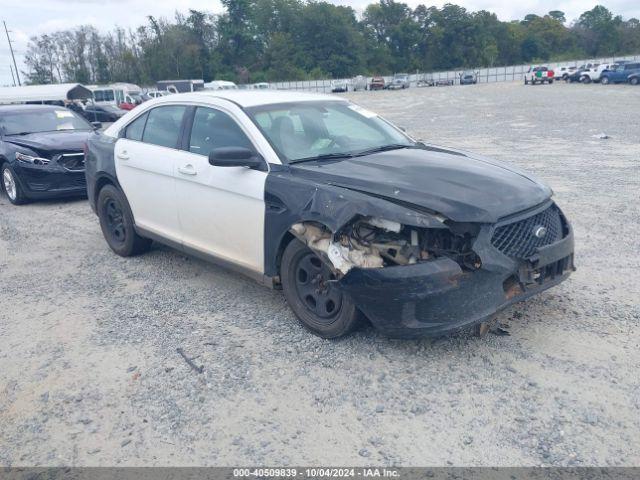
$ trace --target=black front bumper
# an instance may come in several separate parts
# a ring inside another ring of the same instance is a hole
[[[352,269],[339,281],[343,288],[377,329],[388,336],[402,338],[443,335],[487,320],[503,308],[532,296],[562,282],[575,270],[573,261],[574,243],[573,233],[571,229],[563,239],[553,244],[539,249],[534,257],[525,261],[517,261],[500,253],[490,243],[490,227],[485,227],[481,232],[474,246],[482,261],[482,267],[474,271],[464,271],[454,260],[444,257],[417,264],[373,269]]]
[[[81,196],[86,195],[86,182],[84,170],[69,170],[57,164],[49,165],[34,165],[16,161],[12,166],[16,173],[17,179],[28,198],[35,199],[56,198],[60,197]]]

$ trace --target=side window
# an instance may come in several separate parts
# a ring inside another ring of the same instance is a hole
[[[186,109],[186,106],[162,106],[153,109],[149,112],[142,140],[143,142],[170,148],[177,148],[182,119]]]
[[[253,145],[241,129],[234,119],[225,113],[214,109],[203,107],[198,107],[195,112],[189,145],[189,151],[198,154],[207,155],[214,149],[222,147],[241,147],[253,149]]]
[[[145,113],[132,122],[126,127],[125,134],[125,138],[141,142],[146,121],[147,121],[148,113]]]

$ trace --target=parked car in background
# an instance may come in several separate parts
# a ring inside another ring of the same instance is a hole
[[[221,80],[217,80],[205,83],[204,84],[204,90],[234,90],[239,88],[234,82]]]
[[[187,80],[164,80],[156,82],[156,87],[158,91],[165,91],[169,93],[183,93],[190,92],[199,91],[204,89],[204,80],[200,79],[189,79]]]
[[[87,87],[92,91],[94,99],[94,103],[102,105],[112,105],[119,106],[124,103],[136,104],[141,102],[136,102],[140,97],[141,89],[138,85],[120,82],[104,86],[93,86]]]
[[[580,82],[586,84],[599,81],[602,70],[608,67],[608,65],[601,65],[596,63],[587,68],[586,68],[581,71]]]
[[[554,71],[545,66],[532,66],[524,76],[524,81],[525,85],[529,84],[534,85],[538,83],[553,83],[555,74]]]
[[[170,93],[166,91],[151,90],[146,92],[143,94],[149,97],[149,99],[156,98],[167,95]]]
[[[135,108],[136,106],[136,104],[132,102],[123,102],[118,105],[118,108],[123,109],[121,110],[129,111]]]
[[[74,112],[64,107],[37,105],[0,106],[0,174],[2,188],[12,204],[19,205],[33,199],[40,199],[79,195],[86,194],[84,155],[83,148],[89,136],[99,124],[92,125]]]
[[[253,90],[254,89],[261,90],[266,90],[270,89],[270,84],[266,82],[260,82],[252,85]]]
[[[349,90],[349,80],[345,79],[337,79],[331,81],[331,92],[336,93],[344,92],[348,92]]]
[[[93,105],[89,104],[85,106],[83,115],[86,119],[93,122],[114,122],[127,113],[127,111],[112,105]]]
[[[613,69],[616,65],[620,65],[625,64],[630,62],[627,61],[617,61],[613,63],[597,64],[592,64],[591,67],[585,69],[581,71],[580,81],[587,84],[594,82],[599,82],[604,71]]]
[[[371,78],[371,80],[369,84],[369,90],[384,90],[386,87],[386,83],[384,77],[380,76],[376,76]]]
[[[361,75],[358,75],[351,80],[351,83],[353,91],[363,90],[367,90],[368,89],[368,85],[367,78]]]
[[[409,75],[405,73],[399,73],[395,74],[391,82],[387,87],[387,89],[405,89],[410,87]]]
[[[604,85],[611,83],[627,83],[631,75],[638,73],[640,73],[640,62],[631,62],[627,63],[614,65],[611,69],[603,71],[599,82]]]
[[[639,73],[635,73],[630,75],[629,74],[628,81],[631,85],[639,85],[640,83],[640,72]]]
[[[500,309],[551,288],[568,278],[573,270],[574,239],[571,225],[552,198],[552,190],[519,168],[466,152],[417,142],[372,112],[335,96],[290,92],[241,90],[184,94],[147,103],[87,142],[87,194],[109,248],[122,257],[144,253],[154,240],[242,272],[271,287],[281,287],[290,308],[306,328],[324,338],[337,338],[353,330],[364,315],[382,333],[396,337],[438,336],[487,321]]]
[[[576,71],[578,67],[576,66],[558,66],[558,67],[554,69],[554,79],[558,80],[562,79],[563,80],[567,80],[568,77]]]
[[[583,66],[581,67],[577,67],[574,71],[564,78],[565,82],[570,83],[580,82],[582,77],[582,73],[587,69]]]
[[[460,85],[464,85],[477,84],[478,77],[476,72],[469,70],[463,72],[459,74],[460,78]]]

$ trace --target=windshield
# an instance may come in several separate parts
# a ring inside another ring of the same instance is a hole
[[[307,102],[266,105],[246,109],[249,114],[270,142],[284,162],[292,162],[317,159],[324,156],[335,157],[356,155],[383,147],[410,147],[416,145],[410,138],[375,114],[348,102],[315,101]]]
[[[6,135],[11,135],[33,133],[54,131],[77,130],[91,130],[92,128],[88,122],[71,111],[63,108],[52,110],[32,110],[21,112],[18,111],[4,114],[0,119],[0,130]]]

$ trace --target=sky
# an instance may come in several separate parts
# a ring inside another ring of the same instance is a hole
[[[191,8],[219,14],[222,8],[218,0],[119,0],[0,0],[0,20],[6,21],[13,43],[19,70],[24,70],[23,58],[30,36],[53,32],[84,24],[91,24],[102,31],[108,31],[117,26],[126,27],[135,27],[146,22],[147,16],[172,18],[177,7],[181,12],[186,12]],[[640,0],[438,0],[434,1],[416,0],[403,0],[412,7],[422,4],[440,6],[447,2],[460,5],[472,11],[487,10],[496,13],[501,20],[521,19],[528,13],[542,15],[551,10],[559,10],[564,11],[569,22],[575,19],[583,12],[592,8],[598,4],[603,4],[613,12],[627,18],[633,17],[640,18]],[[8,85],[12,83],[10,67],[11,59],[3,25],[0,25],[0,85]],[[375,0],[331,0],[334,4],[351,6],[359,12]]]

